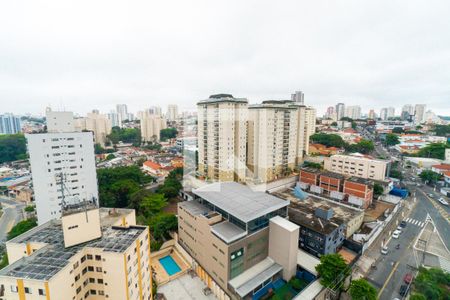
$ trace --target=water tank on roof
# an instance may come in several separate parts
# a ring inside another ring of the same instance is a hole
[[[301,200],[305,200],[308,196],[301,188],[299,184],[297,183],[296,187],[294,189],[294,193],[295,197],[296,197]]]

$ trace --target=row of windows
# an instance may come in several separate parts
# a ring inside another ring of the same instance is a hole
[[[33,290],[29,287],[24,287],[24,290],[25,294],[33,294]],[[44,289],[38,289],[38,295],[42,296],[46,296],[46,293]],[[18,286],[11,286],[11,292],[16,293],[18,293]]]

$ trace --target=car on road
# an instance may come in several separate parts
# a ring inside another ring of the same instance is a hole
[[[403,227],[400,225],[398,225],[396,231],[398,231],[402,232]]]
[[[431,198],[433,198],[435,196],[431,193],[430,193],[427,195]]]
[[[406,221],[401,221],[400,225],[399,226],[403,228],[405,228],[407,225]]]
[[[421,187],[421,184],[417,183],[416,185],[417,187]]]
[[[403,280],[406,284],[410,284],[412,280],[412,274],[410,273],[406,273],[403,279]]]
[[[397,230],[395,230],[392,235],[392,238],[397,239],[399,238],[401,232]]]
[[[441,197],[441,198],[438,199],[439,202],[444,205],[448,206],[449,205],[447,201],[445,199]]]
[[[399,293],[402,297],[406,295],[408,291],[408,285],[401,285]]]
[[[387,246],[383,246],[381,249],[381,254],[386,255],[388,254],[388,247]]]

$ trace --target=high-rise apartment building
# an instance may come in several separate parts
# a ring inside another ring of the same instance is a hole
[[[117,104],[116,106],[116,110],[118,119],[118,123],[120,127],[121,127],[124,121],[128,119],[128,115],[127,106],[126,104]]]
[[[10,265],[0,270],[0,298],[9,300],[72,299],[148,300],[152,299],[152,276],[150,266],[150,238],[148,226],[136,226],[134,210],[124,209],[100,209],[91,203],[86,206],[74,206],[65,209],[61,220],[51,220],[7,242],[6,247]]]
[[[77,131],[81,131],[85,130],[92,131],[94,135],[94,139],[95,143],[98,143],[103,146],[105,145],[107,139],[107,135],[111,133],[112,126],[111,121],[106,115],[101,114],[97,111],[90,113],[88,113],[86,117],[82,118],[75,119],[75,128]]]
[[[372,109],[369,111],[368,118],[373,120],[376,119],[376,115],[374,110]]]
[[[343,103],[339,103],[336,105],[336,109],[335,109],[337,121],[341,120],[345,115],[345,104]]]
[[[110,120],[112,128],[113,127],[120,127],[121,125],[120,121],[119,123],[119,118],[118,114],[114,111],[111,111],[111,112],[107,114],[108,119]]]
[[[388,109],[386,108],[382,108],[380,111],[380,116],[381,120],[387,120],[388,118]]]
[[[26,134],[28,145],[37,213],[38,223],[42,224],[52,219],[58,219],[61,215],[61,206],[63,201],[70,202],[97,200],[98,195],[93,137],[92,132],[75,132],[73,114],[69,112],[55,112],[48,110],[46,114],[48,133],[32,134]]]
[[[299,119],[300,123],[302,123],[301,120],[301,115],[304,110],[305,118],[305,132],[303,136],[304,137],[298,138],[298,142],[302,144],[302,146],[304,149],[304,154],[309,154],[309,140],[310,136],[314,134],[316,130],[316,109],[312,107],[305,107],[301,108],[299,107],[300,116]],[[301,154],[298,149],[297,154],[297,163],[300,163],[300,158],[303,159],[303,155],[299,155]],[[302,125],[300,124],[298,128],[302,128]]]
[[[249,106],[248,135],[248,144],[247,164],[249,171],[253,173],[253,178],[258,179],[263,182],[271,181],[293,169],[296,165],[297,152],[298,120],[299,114],[297,105],[288,105],[293,101],[264,101],[262,104]],[[307,121],[303,118],[302,122]],[[301,137],[303,139],[303,131]]]
[[[228,181],[244,181],[246,174],[247,128],[248,112],[248,100],[244,98],[235,98],[231,95],[227,94],[210,95],[209,99],[204,100],[197,103],[198,113],[198,171],[201,175],[213,180]]]
[[[360,119],[361,115],[361,107],[359,106],[348,106],[346,107],[345,108],[345,117],[348,117],[354,119]]]
[[[387,110],[387,118],[390,119],[395,117],[395,108],[393,107],[388,107]]]
[[[415,116],[414,120],[416,124],[418,124],[425,121],[425,115],[426,105],[424,104],[416,104],[415,107],[414,112]]]
[[[402,112],[406,112],[410,115],[413,115],[414,113],[414,107],[412,105],[408,104],[404,105],[402,108]]]
[[[0,134],[15,134],[21,132],[21,124],[20,117],[15,116],[12,114],[8,113],[6,114],[0,115]]]
[[[176,105],[170,104],[172,105],[168,105],[167,112],[167,117],[166,115],[167,120],[173,122],[177,120],[178,118],[178,106]]]
[[[162,116],[162,112],[161,107],[157,106],[152,106],[145,110],[145,111],[147,114],[152,115]]]
[[[303,105],[304,105],[304,93],[301,91],[297,91],[293,94],[291,94],[291,100],[298,103],[298,104]]]
[[[335,108],[333,106],[329,106],[331,107],[328,107],[325,114],[325,118],[332,118],[332,120],[335,112]]]
[[[159,115],[151,114],[148,112],[142,112],[138,114],[140,118],[141,134],[142,142],[151,142],[160,140],[160,130],[167,128],[167,123],[165,119]]]

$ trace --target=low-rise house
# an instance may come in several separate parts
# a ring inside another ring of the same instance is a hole
[[[438,173],[442,175],[447,171],[450,171],[450,164],[439,164],[437,165],[433,165],[431,168],[432,171]]]
[[[155,162],[148,160],[143,163],[143,170],[150,174],[151,175],[157,177],[159,177],[163,175],[163,167],[159,164]]]

